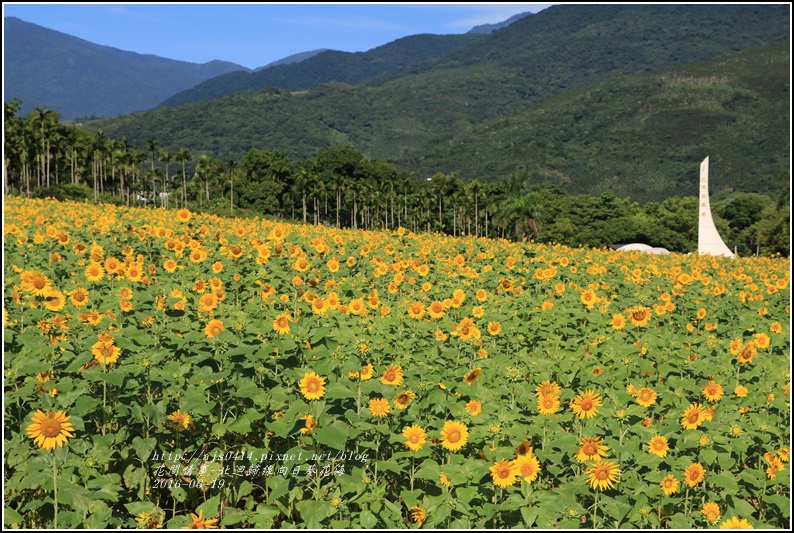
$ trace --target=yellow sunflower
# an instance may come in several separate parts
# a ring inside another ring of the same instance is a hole
[[[273,323],[273,329],[281,335],[289,333],[290,329],[289,323],[291,319],[289,313],[283,313],[276,318]]]
[[[385,371],[380,381],[384,384],[388,385],[392,385],[396,386],[402,383],[404,376],[400,365],[390,365]]]
[[[618,468],[618,464],[613,462],[604,462],[600,460],[595,463],[593,467],[587,469],[588,481],[592,489],[601,491],[613,488],[615,484],[619,483],[619,478],[622,471]]]
[[[396,398],[394,399],[395,407],[400,410],[406,409],[410,403],[414,400],[416,396],[414,392],[409,389],[398,394]]]
[[[487,330],[490,335],[495,336],[499,334],[502,330],[502,326],[497,322],[490,322],[487,326]]]
[[[444,315],[444,307],[442,303],[438,301],[433,301],[427,309],[428,315],[433,319],[441,319]]]
[[[669,450],[668,442],[666,438],[662,436],[656,435],[650,440],[648,452],[658,456],[664,458]]]
[[[86,279],[91,282],[95,282],[99,281],[103,278],[105,273],[103,268],[100,264],[96,263],[92,263],[86,268],[85,273]]]
[[[73,305],[78,309],[88,304],[89,298],[89,293],[86,289],[78,288],[70,293],[70,299]]]
[[[219,527],[215,525],[219,519],[203,519],[203,510],[200,509],[198,515],[191,513],[192,523],[187,526],[185,526],[181,529],[214,529]]]
[[[387,416],[390,411],[390,405],[388,401],[384,398],[375,398],[370,400],[369,405],[369,410],[372,415],[378,417],[383,417]]]
[[[462,423],[455,421],[446,421],[441,431],[442,443],[442,447],[450,451],[458,451],[467,443],[468,437],[468,428]]]
[[[588,418],[593,418],[598,412],[597,408],[602,405],[600,396],[592,390],[588,390],[579,395],[570,402],[570,407],[580,419]]]
[[[580,462],[593,461],[600,461],[602,457],[606,457],[608,454],[608,447],[603,444],[603,439],[597,437],[595,438],[583,438],[576,454],[576,460]]]
[[[628,310],[629,317],[629,321],[636,327],[642,327],[646,326],[649,322],[651,318],[652,314],[650,309],[644,306],[638,306]]]
[[[466,405],[465,409],[473,416],[478,416],[482,411],[482,406],[480,402],[476,400],[470,400]]]
[[[552,381],[546,380],[536,387],[535,391],[538,398],[548,395],[555,395],[560,393],[560,387],[557,383]]]
[[[753,526],[745,519],[740,519],[735,516],[725,521],[720,525],[720,529],[753,529]]]
[[[403,429],[402,435],[407,439],[404,445],[412,451],[418,451],[423,447],[427,439],[427,434],[420,426],[412,425]]]
[[[92,346],[92,353],[97,361],[102,364],[108,364],[117,362],[120,354],[120,349],[111,343],[99,341]]]
[[[705,410],[701,404],[690,404],[682,416],[681,423],[684,429],[697,429],[706,419],[706,414]]]
[[[412,513],[412,518],[417,525],[421,526],[424,521],[426,520],[427,516],[425,512],[421,507],[417,506],[412,506],[411,509]]]
[[[559,410],[560,404],[559,398],[555,395],[551,394],[548,394],[538,398],[538,411],[542,414],[548,416],[555,414]]]
[[[34,440],[34,444],[49,451],[53,451],[57,446],[61,447],[67,442],[68,438],[74,438],[74,426],[68,421],[70,417],[66,415],[64,411],[49,411],[45,413],[38,409],[32,416],[32,422],[26,429],[29,437]]]
[[[665,494],[669,496],[677,492],[679,487],[679,483],[673,474],[669,474],[660,482],[661,489]]]
[[[712,380],[703,388],[702,393],[706,398],[709,402],[715,402],[720,400],[723,394],[723,389],[719,384]]]
[[[307,400],[316,400],[322,398],[325,393],[325,380],[314,372],[309,372],[304,375],[299,384],[301,392]]]
[[[648,407],[655,403],[657,398],[657,393],[653,389],[645,387],[637,392],[637,396],[636,400],[638,404],[644,407]]]
[[[312,431],[318,427],[318,423],[315,417],[311,415],[306,416],[301,419],[304,420],[304,427],[300,429],[300,434],[308,434],[312,433]]]
[[[514,462],[506,459],[503,459],[490,467],[493,484],[503,489],[512,485],[518,480],[518,471],[515,467]]]
[[[424,305],[420,302],[414,302],[409,305],[407,313],[412,318],[416,320],[421,319],[425,313],[425,309]]]
[[[625,317],[621,314],[613,314],[611,323],[611,327],[616,330],[624,329],[626,322]]]
[[[755,344],[753,341],[748,342],[737,356],[737,361],[741,364],[747,364],[752,363],[755,356],[757,352]]]
[[[478,367],[468,372],[464,377],[465,382],[470,385],[474,383],[482,373],[482,368]]]
[[[708,522],[713,523],[719,519],[721,512],[718,504],[714,502],[707,502],[700,511],[704,516]]]
[[[699,483],[704,480],[706,472],[703,466],[699,463],[693,463],[687,467],[684,473],[684,479],[687,485],[691,487],[695,486]]]
[[[190,426],[191,422],[191,416],[187,413],[182,413],[181,410],[178,410],[168,416],[168,420],[171,427],[179,431],[186,429]]]
[[[222,321],[218,319],[214,319],[209,321],[204,330],[206,337],[211,338],[217,337],[225,328]]]
[[[522,477],[525,482],[530,483],[534,482],[538,478],[540,471],[540,465],[538,459],[530,453],[525,455],[521,455],[513,462],[518,475]]]

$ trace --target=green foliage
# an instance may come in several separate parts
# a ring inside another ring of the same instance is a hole
[[[353,87],[339,84],[319,85],[309,92],[240,94],[88,124],[117,137],[124,135],[139,147],[150,137],[162,139],[172,148],[185,147],[225,159],[242,157],[253,147],[284,151],[293,159],[316,157],[322,148],[345,144],[373,159],[382,159],[425,179],[438,172],[457,175],[464,180],[498,181],[513,172],[526,171],[557,184],[570,193],[610,193],[643,201],[661,201],[668,196],[697,194],[697,163],[709,155],[713,167],[712,192],[727,188],[764,193],[780,190],[781,184],[769,178],[789,167],[788,146],[788,40],[700,63],[617,78],[604,74],[608,80],[585,86],[586,81],[555,89],[542,79],[532,86],[545,93],[529,96],[520,77],[506,81],[504,71],[494,64],[470,65],[405,75],[378,85]]]
[[[69,200],[79,201],[93,199],[93,191],[88,186],[80,184],[62,184],[53,186],[37,188],[33,193],[33,198],[52,198],[60,201]]]

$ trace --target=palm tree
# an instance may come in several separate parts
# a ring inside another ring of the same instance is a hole
[[[157,143],[154,139],[147,140],[147,151],[150,155],[151,166],[152,188],[152,206],[155,207],[156,205],[156,190],[154,166],[155,158],[160,149]]]
[[[234,190],[233,185],[234,185],[233,176],[233,172],[237,165],[234,160],[228,160],[226,163],[226,167],[229,172],[229,178],[231,187],[230,200],[230,206],[232,215],[233,215],[234,203],[233,194]]]
[[[476,237],[480,237],[479,230],[479,202],[480,198],[483,193],[483,188],[479,180],[475,178],[466,185],[466,195],[471,202],[472,200],[474,205],[475,233]]]
[[[186,178],[185,163],[193,159],[192,155],[184,148],[178,151],[176,156],[177,160],[181,161],[182,165],[183,189],[183,207],[187,207],[187,199]]]
[[[165,151],[161,153],[160,161],[166,163],[166,171],[165,180],[163,183],[163,207],[168,208],[168,197],[169,193],[168,191],[168,187],[170,180],[170,176],[169,172],[170,168],[170,162],[173,161],[173,154],[169,151]]]
[[[38,135],[41,148],[40,151],[40,176],[43,183],[46,179],[46,186],[50,186],[50,148],[53,132],[55,127],[58,122],[60,115],[54,111],[35,107],[35,111],[32,115],[31,122],[33,129]]]

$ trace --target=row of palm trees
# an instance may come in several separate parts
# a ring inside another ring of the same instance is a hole
[[[205,154],[196,156],[186,149],[166,150],[154,139],[141,149],[131,146],[127,140],[110,139],[100,130],[93,134],[78,125],[62,123],[57,112],[38,108],[22,117],[18,115],[19,101],[5,103],[4,194],[45,195],[57,188],[88,186],[95,202],[112,202],[130,206],[146,206],[170,209],[183,207],[219,212],[272,215],[310,223],[365,229],[394,229],[401,226],[416,231],[439,231],[454,235],[467,234],[479,236],[518,238],[539,236],[535,208],[524,190],[527,181],[518,174],[499,184],[474,180],[464,183],[455,175],[439,173],[424,179],[400,171],[386,162],[369,159],[347,147],[322,148],[315,159],[292,161],[282,152],[254,149],[239,161],[218,159]]]

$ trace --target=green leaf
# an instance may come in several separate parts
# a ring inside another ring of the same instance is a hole
[[[318,501],[306,500],[298,503],[297,508],[308,529],[316,529],[320,528],[321,522],[326,519],[333,508],[332,507],[331,502],[323,501]]]
[[[329,426],[319,428],[314,431],[313,434],[318,442],[335,450],[344,450],[348,435],[348,429],[346,425],[340,423],[336,423]]]
[[[157,444],[157,440],[153,437],[146,439],[136,436],[132,441],[132,446],[136,453],[136,454],[141,461],[146,462]]]
[[[24,524],[24,520],[22,516],[16,511],[8,506],[4,506],[3,520],[6,527],[17,529],[18,528],[22,528]]]
[[[534,507],[525,507],[521,507],[520,511],[524,522],[521,524],[522,528],[528,528],[532,526],[537,518],[539,513],[538,509]]]
[[[373,529],[378,522],[377,518],[375,516],[372,512],[367,509],[365,509],[360,512],[359,519],[361,527],[365,529]]]
[[[726,493],[735,494],[739,492],[739,485],[734,475],[726,470],[717,474],[706,478],[707,481],[714,484],[723,489]]]

